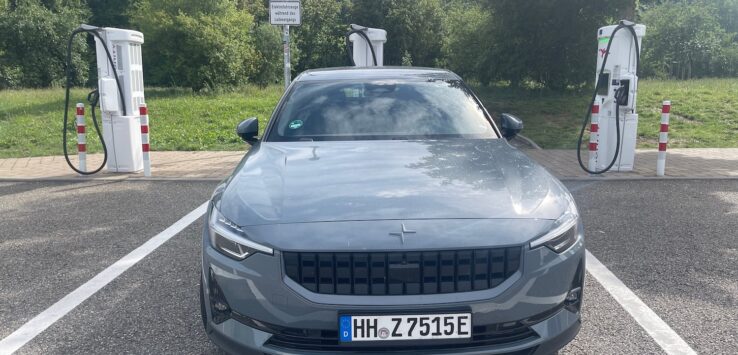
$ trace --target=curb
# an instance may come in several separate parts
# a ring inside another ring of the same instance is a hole
[[[562,177],[556,176],[559,180],[564,181],[634,181],[648,181],[671,180],[738,180],[738,176],[702,177],[696,177],[682,176],[678,177],[674,176],[644,176],[622,177]]]
[[[79,182],[102,181],[137,182],[218,182],[223,181],[226,177],[221,178],[185,177],[59,177],[37,178],[18,178],[0,177],[0,182]],[[592,177],[588,176],[582,177],[564,177],[553,175],[561,181],[598,181],[602,182],[609,181],[649,181],[672,180],[738,180],[738,176],[715,176],[711,177],[667,176],[660,177],[654,176],[612,177]]]

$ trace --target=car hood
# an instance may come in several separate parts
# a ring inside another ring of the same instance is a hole
[[[215,205],[224,216],[240,226],[349,221],[459,219],[556,219],[564,212],[571,197],[562,184],[539,165],[501,139],[454,139],[456,140],[417,141],[264,142],[256,146],[246,155],[227,182]]]

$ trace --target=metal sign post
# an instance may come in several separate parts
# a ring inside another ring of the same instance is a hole
[[[284,58],[284,72],[285,88],[287,88],[291,81],[291,73],[289,35],[289,30],[290,26],[299,26],[301,23],[301,4],[299,0],[277,1],[270,0],[269,4],[270,12],[270,25],[283,25],[283,34],[282,39]]]
[[[283,41],[284,63],[284,75],[285,89],[288,87],[291,81],[291,66],[289,38],[289,25],[283,25]]]

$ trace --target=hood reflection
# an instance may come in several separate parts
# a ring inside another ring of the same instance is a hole
[[[240,225],[358,220],[407,219],[531,218],[556,219],[565,207],[556,197],[564,191],[545,170],[501,139],[455,139],[432,141],[368,141],[263,143],[256,152],[248,157],[230,183],[221,203],[223,213]]]

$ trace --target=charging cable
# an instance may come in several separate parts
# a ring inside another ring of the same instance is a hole
[[[115,72],[115,66],[107,44],[99,34],[100,28],[83,24],[73,31],[70,36],[68,41],[65,71],[66,76],[65,101],[62,132],[63,140],[63,150],[65,159],[70,168],[81,175],[92,175],[102,170],[107,163],[108,153],[102,133],[98,124],[95,110],[99,100],[99,88],[92,91],[88,94],[87,99],[91,106],[92,119],[94,126],[103,148],[104,155],[102,164],[97,169],[90,171],[82,171],[73,165],[69,157],[67,146],[67,137],[68,115],[70,95],[70,91],[72,84],[72,46],[74,37],[80,33],[87,33],[97,37],[100,41],[106,53],[107,59],[112,68]],[[114,75],[118,91],[123,108],[124,114],[128,115],[128,111],[124,97],[120,80],[117,75]]]

